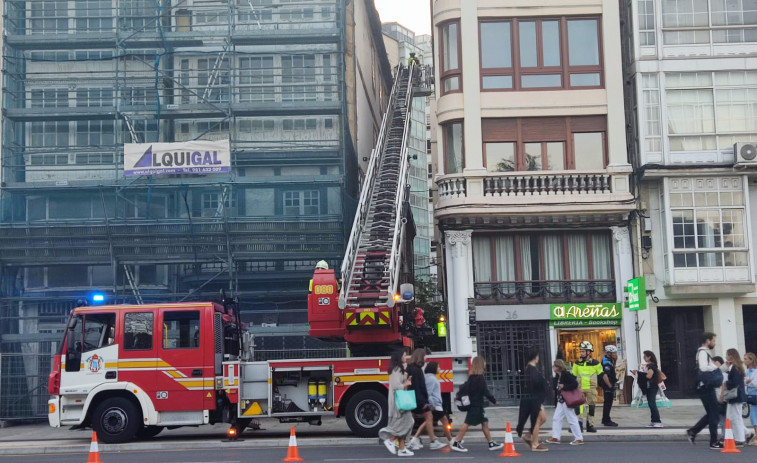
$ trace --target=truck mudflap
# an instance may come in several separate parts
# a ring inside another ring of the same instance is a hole
[[[48,421],[50,426],[57,428],[61,426],[60,411],[60,396],[55,396],[48,401]]]

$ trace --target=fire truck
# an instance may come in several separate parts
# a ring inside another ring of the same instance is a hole
[[[344,417],[355,435],[372,438],[387,421],[388,356],[393,350],[413,348],[412,259],[412,219],[407,202],[407,135],[416,69],[412,63],[409,68],[398,67],[387,113],[365,177],[362,193],[341,271],[342,281],[337,280],[334,269],[316,269],[307,302],[311,337],[348,343],[353,358],[339,358],[254,361],[254,340],[241,319],[238,301],[225,298],[222,303],[198,302],[127,305],[82,306],[73,310],[49,378],[49,422],[51,426],[91,426],[103,442],[116,443],[155,436],[165,428],[229,422],[237,434],[264,418],[320,424],[323,416]],[[439,363],[441,390],[448,410],[453,387],[466,379],[469,359],[443,354],[429,356]]]

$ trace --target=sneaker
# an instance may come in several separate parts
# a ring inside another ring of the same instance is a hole
[[[412,450],[419,450],[423,448],[422,442],[419,438],[413,437],[410,441],[407,446]]]
[[[488,450],[493,451],[495,451],[503,448],[504,446],[504,444],[493,441],[490,441],[488,444]]]
[[[596,428],[592,425],[588,425],[586,429],[586,432],[591,433],[595,433],[597,432]]]
[[[610,427],[618,427],[618,423],[612,421],[608,421],[606,422],[602,422],[603,426]]]
[[[545,439],[545,443],[550,444],[559,444],[562,442],[558,439],[554,438],[550,438],[546,440]]]
[[[432,441],[429,444],[429,449],[432,450],[436,450],[441,449],[447,446],[447,444],[441,442],[437,439]]]
[[[450,443],[450,448],[455,451],[462,452],[466,452],[469,450],[462,446],[462,442],[460,442],[456,441],[453,437],[453,439]]]
[[[571,442],[570,441],[570,445],[584,445],[584,441],[582,440],[575,440]]]
[[[694,434],[691,430],[687,430],[686,432],[686,436],[691,445],[695,445],[695,442],[696,434]]]
[[[741,441],[736,441],[735,444],[736,447],[743,447],[745,446],[745,442]]]
[[[397,452],[397,456],[400,457],[406,457],[413,456],[414,454],[414,452],[413,452],[407,448],[400,450]]]
[[[653,428],[655,427],[655,423],[650,423],[645,426],[647,428]]]
[[[383,441],[384,446],[394,455],[398,454],[397,453],[397,449],[394,442],[393,442],[389,439],[387,439]]]
[[[716,443],[710,444],[709,448],[713,450],[720,450],[724,448],[724,446],[722,443],[718,442]]]
[[[660,422],[654,422],[656,423],[652,423],[652,427],[655,428],[662,428],[665,426]]]

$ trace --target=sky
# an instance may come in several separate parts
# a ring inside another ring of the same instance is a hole
[[[376,8],[379,13],[382,22],[397,22],[411,30],[417,35],[430,34],[431,29],[430,4],[429,0],[374,0]]]

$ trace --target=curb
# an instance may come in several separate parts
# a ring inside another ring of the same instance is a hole
[[[287,448],[290,440],[281,438],[271,439],[255,439],[244,435],[237,441],[208,440],[196,441],[145,442],[121,444],[99,444],[100,453],[108,453],[142,451],[185,450],[191,450],[255,448]],[[0,446],[0,455],[69,454],[88,453],[90,444],[81,443],[52,445],[49,441],[38,447],[36,442],[30,442],[25,446]],[[587,444],[598,442],[674,442],[687,443],[681,431],[673,433],[635,434],[622,433],[610,434],[584,435],[584,439]],[[316,438],[298,439],[298,447],[354,446],[379,445],[376,438],[324,438]],[[467,443],[486,444],[483,436],[472,435],[465,438]],[[516,437],[516,444],[520,441]]]

